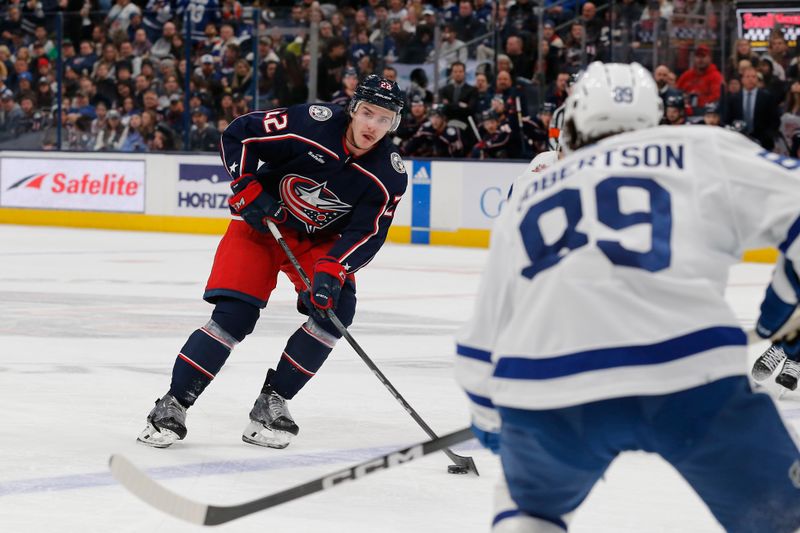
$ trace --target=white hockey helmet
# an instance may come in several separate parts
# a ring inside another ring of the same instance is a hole
[[[655,82],[651,74],[639,64],[605,63],[597,61],[590,64],[572,87],[572,91],[565,104],[565,110],[562,145],[565,151],[575,150],[612,134],[648,128],[658,125],[662,114],[663,105]]]

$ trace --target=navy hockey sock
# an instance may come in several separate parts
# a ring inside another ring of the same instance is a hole
[[[260,314],[259,308],[241,300],[230,298],[220,298],[217,302],[210,321],[204,327],[197,330],[191,335],[179,353],[173,368],[171,388],[169,392],[185,407],[191,406],[222,367],[234,346],[252,332]]]
[[[219,371],[237,342],[212,320],[205,326],[193,332],[185,343],[176,359],[172,373],[172,379],[169,394],[173,395],[185,407],[191,406]]]
[[[337,339],[319,326],[314,320],[310,319],[290,337],[288,341],[276,370],[268,379],[272,389],[285,399],[291,399],[317,372],[333,349]]]

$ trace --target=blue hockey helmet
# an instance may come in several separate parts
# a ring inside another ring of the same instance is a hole
[[[366,77],[358,86],[350,102],[349,112],[353,113],[357,110],[358,106],[361,102],[366,102],[386,109],[395,113],[395,117],[389,132],[395,131],[399,125],[402,111],[405,101],[403,93],[399,88],[396,82],[389,80],[373,74]]]

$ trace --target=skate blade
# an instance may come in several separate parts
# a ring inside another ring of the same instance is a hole
[[[286,448],[294,435],[286,431],[274,430],[264,426],[260,423],[251,421],[245,429],[242,435],[242,440],[247,443],[259,446],[280,449]]]
[[[167,448],[181,438],[174,432],[167,429],[156,429],[153,425],[148,423],[147,427],[145,428],[137,438],[137,442],[141,443],[148,446],[156,448]]]

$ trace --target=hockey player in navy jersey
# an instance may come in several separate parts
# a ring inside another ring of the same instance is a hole
[[[352,323],[356,305],[355,273],[370,262],[384,243],[396,207],[409,181],[401,158],[386,135],[397,127],[404,100],[397,84],[371,74],[358,87],[347,109],[331,105],[303,105],[250,113],[235,119],[221,135],[221,157],[233,180],[231,204],[233,218],[218,247],[203,299],[215,305],[210,321],[191,335],[175,360],[170,389],[155,405],[138,440],[153,447],[165,447],[186,436],[185,414],[219,371],[234,347],[252,332],[261,310],[265,308],[281,271],[290,278],[299,294],[298,308],[309,319],[290,337],[275,369],[270,369],[242,437],[247,443],[283,449],[299,429],[285,404],[316,374],[341,335],[324,312],[332,308],[345,327]],[[284,237],[305,271],[312,275],[312,291],[306,291],[303,282],[265,225],[268,219],[279,225]]]
[[[800,298],[800,161],[769,153],[740,134],[709,126],[686,128],[657,127],[662,105],[652,76],[641,65],[591,63],[567,99],[563,143],[567,156],[541,172],[529,172],[518,181],[493,230],[489,255],[471,320],[458,335],[456,375],[467,394],[477,437],[500,455],[505,478],[499,487],[493,533],[566,531],[575,512],[618,454],[634,449],[658,454],[680,473],[727,532],[788,532],[800,529],[800,450],[769,395],[752,392],[747,377],[746,336],[724,298],[728,270],[747,248],[775,246],[781,254],[762,303],[756,331],[765,338],[791,339],[797,332],[785,327]]]

